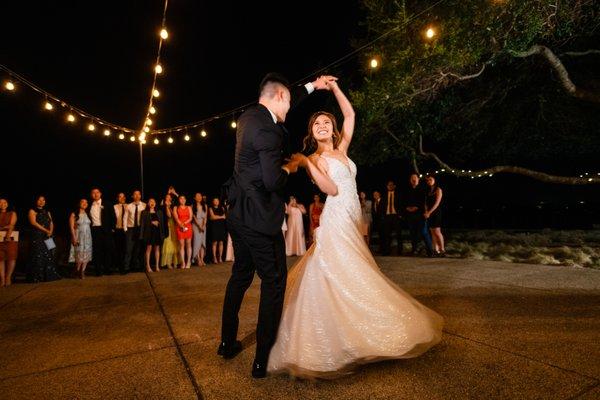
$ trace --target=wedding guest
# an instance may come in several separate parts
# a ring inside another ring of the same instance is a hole
[[[191,207],[186,205],[186,197],[182,195],[179,198],[179,205],[174,208],[173,214],[176,224],[176,233],[179,244],[179,255],[182,262],[181,269],[189,269],[191,264],[192,251],[192,247],[191,243],[193,234],[192,225],[191,223],[193,219],[193,212]]]
[[[289,256],[295,255],[300,256],[306,254],[306,244],[304,231],[303,216],[306,212],[305,208],[302,204],[298,203],[296,198],[294,196],[290,196],[289,203],[286,205],[287,223],[288,228],[285,237],[286,251],[286,255]]]
[[[223,262],[224,243],[227,239],[226,221],[225,208],[220,204],[220,199],[215,197],[212,201],[212,205],[209,209],[210,231],[211,235],[212,253],[213,263],[218,264]]]
[[[426,209],[425,215],[432,239],[435,253],[438,256],[445,257],[445,247],[443,234],[441,232],[442,216],[441,204],[443,195],[442,189],[438,185],[435,177],[430,175],[426,179],[427,188]]]
[[[116,217],[112,206],[104,206],[102,196],[102,192],[97,188],[93,188],[91,192],[92,202],[90,209],[91,228],[92,240],[92,262],[97,276],[110,273],[113,266],[114,260],[115,246],[113,236],[116,223]]]
[[[125,274],[125,265],[126,243],[127,243],[125,230],[126,222],[125,218],[127,209],[127,201],[125,193],[122,192],[117,195],[117,202],[114,206],[116,221],[116,228],[114,233],[115,253],[115,263],[121,274]]]
[[[194,204],[192,208],[193,212],[193,258],[196,259],[198,266],[204,266],[205,264],[204,260],[206,252],[206,232],[208,212],[207,205],[204,201],[202,193],[196,193],[194,197]]]
[[[176,205],[179,204],[178,197],[179,199],[179,195],[175,189],[174,186],[169,186],[168,189],[167,194],[171,195],[173,203],[174,204]]]
[[[405,213],[407,224],[409,228],[412,248],[411,253],[414,256],[417,252],[418,241],[421,240],[425,243],[427,255],[431,257],[433,253],[431,239],[428,230],[426,220],[424,216],[426,211],[426,195],[425,191],[419,184],[420,178],[415,172],[409,178],[410,184],[405,197]]]
[[[125,272],[133,271],[141,271],[142,256],[143,252],[140,236],[141,224],[141,213],[146,209],[146,204],[141,201],[141,193],[139,190],[135,190],[132,195],[132,202],[127,205],[126,210],[124,231],[126,235],[126,249],[124,267]]]
[[[381,194],[378,190],[373,192],[372,208],[371,215],[372,215],[371,236],[370,240],[372,240],[372,237],[375,232],[378,234],[379,244],[378,242],[380,254],[382,250],[382,237],[381,228],[383,216],[381,204]]]
[[[367,199],[366,193],[363,191],[359,192],[359,197],[361,208],[362,217],[361,232],[363,235],[368,246],[370,242],[370,231],[372,220],[372,201]]]
[[[400,203],[400,197],[394,182],[390,180],[387,184],[387,190],[381,200],[381,210],[383,217],[381,221],[380,230],[382,235],[381,242],[381,254],[388,257],[391,253],[391,248],[392,236],[395,232],[398,245],[398,255],[401,255],[403,247],[402,245],[401,230],[401,215],[402,209]]]
[[[3,198],[0,198],[0,233],[1,231],[4,237],[0,236],[0,287],[9,286],[12,284],[12,276],[14,272],[18,254],[18,231],[15,230],[15,226],[17,221],[17,214],[13,211],[9,211],[9,204],[7,200]]]
[[[179,243],[176,231],[176,225],[173,212],[173,197],[171,194],[167,194],[163,201],[163,215],[165,230],[168,235],[163,242],[161,254],[161,266],[166,267],[169,269],[174,269],[182,262],[179,258],[179,248],[178,250]]]
[[[54,226],[51,214],[46,209],[46,200],[44,196],[37,196],[34,208],[30,209],[28,215],[29,222],[32,228],[30,256],[31,258],[30,263],[29,280],[33,282],[40,282],[51,281],[61,279],[56,270],[56,265],[54,259],[54,252],[55,244],[53,240]]]
[[[88,203],[87,199],[81,199],[78,204],[77,208],[69,215],[69,224],[71,236],[71,244],[69,256],[69,262],[75,263],[77,275],[81,279],[85,279],[85,271],[88,263],[92,260],[92,245],[91,219],[88,213]]]
[[[310,220],[309,227],[309,243],[312,243],[314,240],[314,233],[315,229],[319,227],[320,220],[320,216],[323,210],[324,205],[321,200],[320,194],[315,194],[313,197],[313,201],[309,207],[309,216]]]
[[[156,200],[153,197],[148,200],[147,206],[141,214],[140,229],[140,238],[145,247],[145,264],[147,272],[153,272],[150,263],[152,252],[154,252],[155,268],[156,273],[160,271],[160,248],[165,238],[164,220],[163,215],[161,210],[157,208]]]

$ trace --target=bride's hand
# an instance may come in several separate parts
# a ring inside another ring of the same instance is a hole
[[[332,81],[336,81],[338,78],[333,76],[327,75],[323,75],[318,78],[313,82],[312,83],[315,90],[330,90],[328,83]]]
[[[336,80],[330,80],[326,82],[327,90],[332,91],[338,88],[339,88],[338,84]]]

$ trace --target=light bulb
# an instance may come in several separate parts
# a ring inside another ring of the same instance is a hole
[[[231,124],[231,126],[234,130],[237,126],[237,125],[236,121],[232,121]]]
[[[130,138],[130,141],[133,142],[137,139],[136,138],[133,134]]]
[[[150,130],[150,128],[146,126],[143,128],[144,133],[145,131],[147,134]]]
[[[104,135],[107,136],[107,137],[111,135],[111,131],[109,129],[105,129],[104,131]]]
[[[88,126],[88,130],[90,131],[94,131],[96,129],[94,124],[90,123]]]
[[[164,27],[160,32],[160,37],[163,39],[167,39],[169,35],[167,30]]]
[[[156,108],[153,106],[151,106],[149,110],[150,115],[151,114],[155,114],[156,112]]]
[[[158,63],[155,67],[155,71],[157,74],[161,74],[163,71],[163,69],[161,65],[159,64]]]
[[[150,118],[147,118],[146,121],[146,125],[151,126],[153,122]]]
[[[154,139],[154,144],[158,145],[160,142],[158,138]]]
[[[140,140],[145,140],[146,138],[146,133],[142,132],[139,136],[139,140],[142,141]]]
[[[202,130],[200,134],[202,136],[200,137],[205,137],[207,136],[207,132],[204,130]]]
[[[190,136],[186,134],[184,137],[185,142],[186,141],[190,141]]]
[[[431,27],[426,30],[426,37],[430,39],[434,37],[435,35],[435,30]]]
[[[160,95],[160,93],[158,89],[154,89],[153,92],[153,96],[155,97],[159,97]]]
[[[15,86],[13,82],[9,81],[7,81],[4,86],[7,90],[12,91],[15,89]]]
[[[172,144],[173,142],[173,138],[171,137],[168,138],[168,143]]]
[[[371,59],[370,63],[370,67],[373,69],[377,68],[379,64],[378,60],[374,58],[372,59]]]
[[[75,116],[72,114],[68,114],[67,119],[68,122],[74,122],[75,120]]]
[[[124,140],[125,139],[125,135],[122,133],[121,134],[120,133],[118,137],[120,140]]]
[[[44,107],[45,109],[50,111],[53,110],[54,107],[53,106],[50,102],[46,101],[48,102],[45,102]]]

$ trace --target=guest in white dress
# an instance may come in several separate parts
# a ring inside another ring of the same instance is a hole
[[[361,232],[365,238],[367,245],[369,245],[370,239],[370,230],[372,222],[372,201],[367,199],[367,194],[363,191],[359,192],[359,197],[361,208],[362,217]]]
[[[207,212],[208,208],[201,193],[196,193],[194,197],[194,202],[192,207],[193,213],[193,245],[192,256],[196,261],[198,266],[204,266],[206,265],[204,261],[206,252],[206,233],[208,212]]]
[[[302,204],[298,203],[295,197],[291,195],[289,203],[286,205],[287,223],[287,231],[285,236],[286,248],[286,255],[289,256],[295,255],[300,256],[306,254],[306,242],[304,230],[303,215],[306,215],[306,209]]]
[[[69,219],[69,223],[71,235],[71,244],[69,258],[69,262],[75,262],[77,273],[80,279],[84,279],[87,265],[92,260],[92,246],[91,223],[91,219],[88,213],[88,201],[85,199],[80,199],[78,209],[71,213]]]

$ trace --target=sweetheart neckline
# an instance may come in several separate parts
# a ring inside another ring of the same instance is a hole
[[[350,163],[351,161],[348,156],[344,156],[348,162],[349,163],[346,163],[335,157],[329,156],[322,154],[319,155],[322,156],[326,158],[333,159],[341,163],[342,164],[351,172],[351,167]]]

